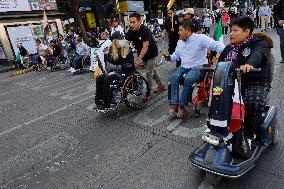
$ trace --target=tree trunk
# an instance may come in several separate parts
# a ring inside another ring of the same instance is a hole
[[[85,28],[80,15],[79,10],[79,0],[75,0],[71,1],[72,0],[67,0],[67,3],[69,8],[73,14],[74,18],[78,21],[81,32],[83,38],[85,43],[89,44],[90,41],[89,40],[87,36]]]
[[[74,16],[78,23],[81,31],[81,33],[85,43],[89,44],[90,41],[88,37],[87,38],[87,34],[83,23],[81,17],[79,13],[75,13],[78,15],[74,15]]]

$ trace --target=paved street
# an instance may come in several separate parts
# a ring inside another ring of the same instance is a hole
[[[207,109],[203,109],[200,118],[189,117],[184,121],[171,119],[167,114],[167,93],[156,95],[143,110],[137,111],[130,110],[123,104],[114,112],[103,114],[91,111],[94,105],[95,89],[95,82],[90,73],[73,76],[65,70],[50,73],[46,71],[40,73],[34,72],[14,77],[8,77],[9,73],[1,73],[0,79],[0,189],[43,189],[47,188],[78,189],[98,188],[107,189],[170,189],[174,188],[179,189],[214,188],[207,183],[204,173],[192,166],[189,161],[189,155],[201,142],[201,135],[204,130],[204,124]],[[279,143],[266,151],[254,169],[244,176],[236,180],[223,179],[215,188],[226,189],[236,189],[267,188],[284,189],[284,133],[283,126],[284,100],[284,65],[280,65],[279,39],[274,31],[269,31],[270,36],[274,38],[275,46],[273,53],[276,58],[274,80],[270,103],[275,105],[278,109],[278,122],[280,126],[280,132]],[[167,83],[169,74],[174,70],[175,65],[161,64],[158,69],[165,83]],[[194,114],[192,109],[189,114]]]

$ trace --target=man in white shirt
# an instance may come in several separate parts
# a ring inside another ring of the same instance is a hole
[[[124,30],[123,29],[119,24],[119,20],[117,18],[113,18],[112,20],[111,35],[112,37],[112,34],[116,31],[118,31],[124,35]]]
[[[269,19],[270,14],[271,16],[271,10],[267,4],[267,1],[264,1],[262,6],[261,6],[259,10],[259,14],[261,21],[261,32],[266,31],[268,27]]]
[[[110,39],[109,38],[108,32],[107,31],[103,31],[100,36],[101,37],[101,41],[100,39],[98,49],[96,53],[97,58],[96,56],[96,61],[92,62],[94,61],[91,62],[90,70],[93,71],[96,67],[97,65],[98,67],[97,63],[99,60],[101,64],[103,69],[105,69],[104,55],[105,53],[108,49],[108,48],[111,44],[112,43]]]
[[[201,75],[201,70],[205,64],[208,64],[208,61],[206,57],[208,48],[220,54],[224,48],[224,44],[214,40],[204,34],[197,34],[193,33],[194,27],[194,23],[186,19],[179,27],[179,31],[180,39],[178,42],[175,52],[170,56],[165,55],[166,60],[174,61],[181,60],[181,66],[176,69],[176,70],[170,78],[171,90],[171,98],[170,103],[171,105],[169,113],[172,115],[176,115],[180,118],[184,118],[186,114],[185,108],[189,102],[189,98],[191,89],[194,83],[198,82]],[[185,74],[185,78],[183,92],[179,96],[179,81],[183,76]]]

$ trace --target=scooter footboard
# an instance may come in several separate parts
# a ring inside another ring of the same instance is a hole
[[[239,164],[235,164],[227,147],[221,148],[216,148],[211,145],[207,143],[205,143],[205,144],[191,154],[190,159],[191,162],[194,166],[211,173],[225,177],[233,178],[237,178],[241,176],[250,170],[254,165],[254,161],[252,160],[256,157],[254,157],[246,161],[246,163]]]

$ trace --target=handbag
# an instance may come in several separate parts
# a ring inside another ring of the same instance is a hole
[[[100,66],[96,66],[94,72],[94,78],[96,78],[102,74],[102,72],[100,68],[98,67]]]

